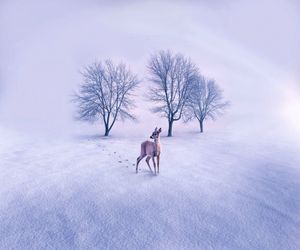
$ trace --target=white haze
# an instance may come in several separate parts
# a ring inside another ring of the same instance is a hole
[[[0,121],[3,126],[28,132],[69,134],[74,133],[84,126],[85,131],[96,131],[102,134],[101,124],[85,125],[74,120],[74,104],[70,102],[73,92],[81,82],[80,69],[93,61],[107,58],[128,63],[133,71],[137,73],[142,81],[137,95],[138,107],[136,111],[139,118],[139,123],[126,122],[117,124],[111,134],[144,134],[157,125],[166,128],[166,121],[149,112],[150,105],[145,97],[149,83],[147,79],[146,63],[151,53],[161,49],[170,49],[175,52],[180,52],[188,56],[198,64],[203,74],[216,79],[224,90],[224,95],[232,103],[225,116],[215,123],[208,123],[208,129],[223,128],[234,126],[255,132],[277,131],[276,128],[290,130],[292,134],[299,133],[300,118],[295,114],[300,106],[299,96],[300,36],[300,7],[297,1],[175,1],[117,1],[110,3],[103,1],[7,1],[1,1],[0,26],[1,85],[0,104]],[[198,124],[194,122],[185,128],[181,123],[175,124],[174,133],[184,128],[191,131],[198,129]]]

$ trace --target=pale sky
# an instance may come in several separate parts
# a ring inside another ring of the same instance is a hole
[[[5,0],[0,2],[0,81],[0,122],[5,125],[18,128],[25,127],[63,129],[77,125],[72,117],[74,105],[70,101],[71,95],[81,82],[79,71],[84,66],[96,60],[111,58],[116,62],[120,60],[129,64],[142,80],[141,87],[138,92],[141,96],[137,98],[139,106],[137,113],[140,119],[139,125],[133,124],[139,128],[157,123],[165,124],[164,121],[151,114],[148,109],[149,104],[144,97],[149,83],[147,79],[146,64],[151,54],[160,49],[170,49],[188,56],[198,64],[203,74],[216,79],[224,90],[224,94],[232,103],[227,119],[222,117],[223,122],[258,114],[257,118],[265,117],[265,119],[280,118],[281,113],[297,127],[300,122],[292,109],[300,105],[298,101],[300,58],[300,4],[297,0],[227,1],[115,1],[71,1]]]

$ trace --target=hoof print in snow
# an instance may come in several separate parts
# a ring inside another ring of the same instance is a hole
[[[116,152],[113,153],[116,154]]]
[[[117,161],[120,163],[122,163],[122,161]]]

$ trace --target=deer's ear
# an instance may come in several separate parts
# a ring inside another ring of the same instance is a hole
[[[159,134],[162,130],[160,127],[158,131],[159,131]]]
[[[157,130],[157,126],[154,131],[156,132]]]

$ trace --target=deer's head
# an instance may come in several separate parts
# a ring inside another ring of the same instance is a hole
[[[155,140],[155,139],[159,138],[159,136],[162,130],[161,128],[157,129],[157,126],[154,131],[150,137],[150,138]]]

